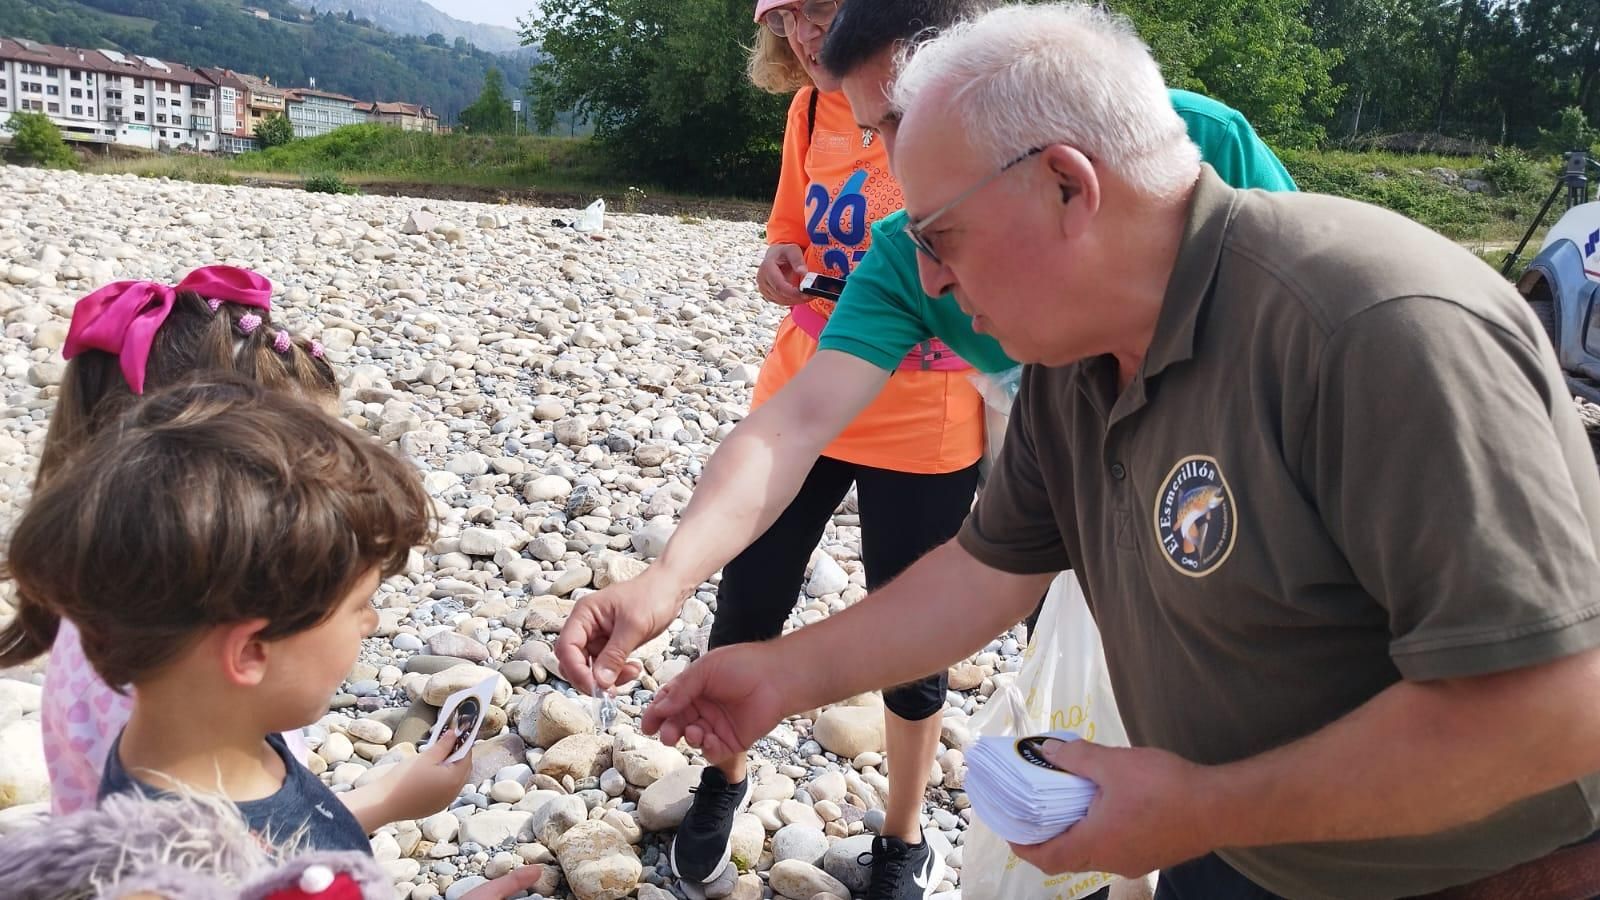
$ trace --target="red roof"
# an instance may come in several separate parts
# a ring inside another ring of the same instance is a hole
[[[215,68],[203,68],[198,71],[209,80],[221,87],[227,87],[239,91],[245,91],[249,88],[244,81],[240,79],[236,73],[229,69]]]
[[[266,80],[257,76],[240,73],[233,73],[240,80],[251,93],[271,97],[282,97],[285,93],[284,89],[280,88]]]
[[[209,86],[213,83],[195,69],[181,64],[104,49],[93,50],[49,45],[23,39],[0,38],[0,60],[13,60],[105,74],[113,74],[196,85]]]

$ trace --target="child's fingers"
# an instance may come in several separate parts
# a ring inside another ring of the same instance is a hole
[[[453,750],[457,736],[456,727],[452,724],[446,727],[434,742],[420,752],[419,756],[437,763],[443,763]]]
[[[503,900],[534,888],[538,883],[542,875],[542,865],[525,865],[504,876],[492,880],[473,889],[462,896],[461,900]]]

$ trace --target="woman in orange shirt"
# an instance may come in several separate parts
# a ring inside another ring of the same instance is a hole
[[[937,342],[913,350],[876,401],[826,449],[793,502],[771,528],[724,568],[709,646],[770,639],[779,636],[802,587],[806,566],[834,512],[854,483],[860,510],[863,561],[869,591],[888,582],[924,554],[955,535],[972,504],[983,445],[982,400],[968,379],[971,368]],[[817,61],[839,0],[758,0],[755,17],[760,27],[750,66],[752,81],[771,92],[795,92],[786,125],[781,176],[767,230],[769,249],[757,273],[758,288],[767,300],[788,308],[754,389],[753,406],[772,398],[818,351],[817,341],[834,303],[800,293],[797,286],[807,271],[844,279],[869,249],[870,225],[904,205],[880,138],[857,125],[848,102]],[[920,825],[923,795],[938,743],[947,679],[941,674],[884,691],[890,794],[885,824],[873,847],[870,897],[890,900],[931,896],[944,868],[923,840]],[[674,870],[681,879],[713,881],[729,858],[732,818],[750,802],[747,759],[742,756],[708,767],[671,851]]]

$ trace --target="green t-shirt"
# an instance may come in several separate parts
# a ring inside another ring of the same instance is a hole
[[[1016,366],[993,337],[977,334],[951,294],[935,299],[926,296],[919,282],[915,247],[904,231],[907,215],[903,209],[874,223],[871,249],[853,271],[819,342],[819,349],[842,351],[892,372],[916,345],[937,337],[980,372],[1003,372]],[[1169,90],[1171,100],[1206,162],[1231,186],[1279,191],[1295,191],[1293,179],[1241,113],[1215,100],[1184,90]]]

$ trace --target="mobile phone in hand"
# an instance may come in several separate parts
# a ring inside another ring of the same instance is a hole
[[[845,280],[817,273],[808,273],[801,281],[799,289],[803,294],[834,300],[838,300],[845,286]]]

